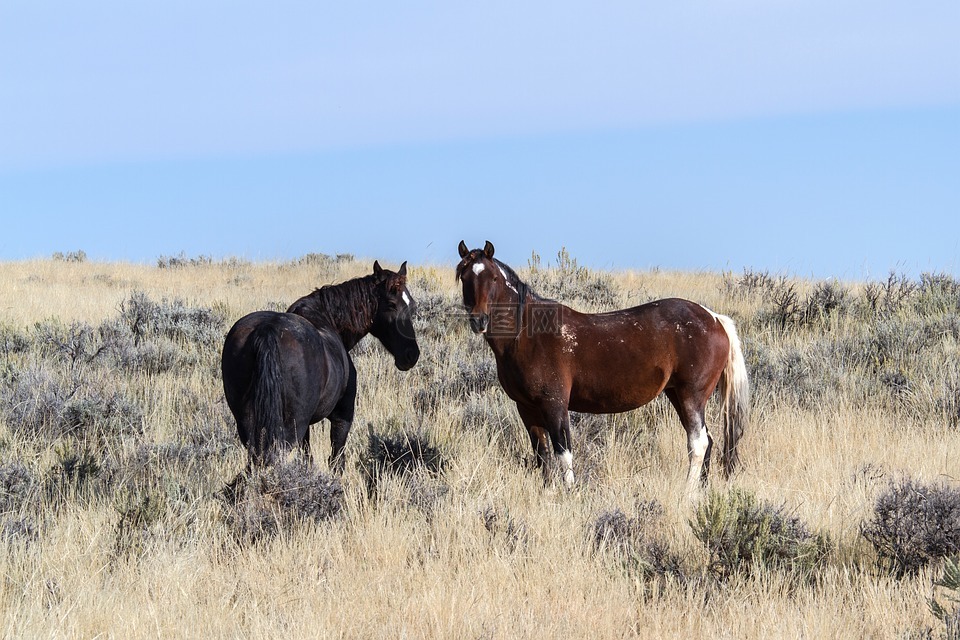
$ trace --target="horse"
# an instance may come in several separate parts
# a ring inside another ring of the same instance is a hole
[[[416,365],[420,354],[412,322],[415,304],[406,284],[406,262],[395,272],[383,268],[375,260],[372,274],[320,288],[294,302],[285,312],[257,311],[240,318],[227,333],[222,353],[221,366],[225,398],[236,421],[239,438],[248,451],[248,467],[274,464],[279,453],[300,447],[308,461],[312,460],[309,442],[309,426],[327,417],[331,424],[330,468],[339,474],[344,468],[343,451],[354,417],[357,388],[357,373],[349,352],[368,333],[374,335],[393,357],[395,366],[403,372]]]
[[[693,496],[707,480],[714,440],[705,423],[705,406],[719,383],[722,387],[721,408],[724,436],[722,455],[725,476],[730,477],[738,463],[738,443],[743,432],[749,406],[749,384],[739,338],[733,320],[690,301],[676,298],[658,300],[631,308],[595,314],[582,313],[560,303],[540,297],[508,266],[494,257],[495,247],[487,240],[483,249],[470,250],[461,240],[455,278],[462,284],[463,303],[473,332],[482,335],[494,354],[500,385],[516,406],[534,449],[537,467],[542,468],[545,484],[550,478],[547,454],[549,436],[555,456],[563,463],[563,480],[568,487],[575,483],[568,411],[592,413],[618,413],[641,407],[664,393],[676,411],[687,436],[688,469],[687,490]]]

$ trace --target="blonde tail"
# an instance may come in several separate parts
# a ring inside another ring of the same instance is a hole
[[[730,344],[728,361],[719,382],[722,393],[721,413],[723,421],[724,438],[722,452],[722,460],[725,477],[730,477],[739,461],[737,446],[745,427],[749,411],[750,390],[745,361],[742,352],[740,340],[732,318],[723,315],[714,314],[727,334]]]

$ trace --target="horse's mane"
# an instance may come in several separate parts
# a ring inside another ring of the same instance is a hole
[[[501,270],[506,277],[511,286],[516,289],[520,297],[522,306],[528,294],[539,300],[541,297],[524,281],[520,277],[510,266],[494,258],[493,260]]]
[[[373,274],[349,280],[339,284],[326,285],[299,299],[287,311],[302,316],[317,326],[327,326],[339,333],[349,351],[370,329],[377,309],[376,280]]]

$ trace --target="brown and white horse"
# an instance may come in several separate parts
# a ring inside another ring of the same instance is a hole
[[[574,478],[568,410],[591,413],[618,413],[638,408],[664,393],[672,403],[687,434],[688,490],[693,494],[707,478],[713,441],[704,419],[707,401],[720,383],[724,437],[721,456],[725,475],[730,476],[738,461],[737,445],[743,431],[749,402],[749,385],[740,341],[732,320],[685,299],[664,299],[627,309],[595,314],[581,313],[560,303],[537,296],[507,265],[494,258],[494,246],[488,241],[483,249],[469,250],[461,240],[456,275],[462,284],[463,300],[473,332],[482,334],[495,355],[500,385],[517,406],[546,482],[549,478],[547,451],[549,436],[554,453],[562,461],[564,482],[572,486]]]

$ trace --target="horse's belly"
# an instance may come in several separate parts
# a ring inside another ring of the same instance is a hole
[[[633,410],[650,402],[658,396],[667,384],[668,376],[661,368],[629,366],[625,363],[617,363],[621,365],[602,369],[600,373],[592,376],[584,375],[582,369],[573,381],[570,392],[569,410],[591,413],[618,413]]]
[[[285,403],[292,418],[298,422],[305,422],[312,424],[327,417],[334,409],[345,392],[349,378],[349,364],[345,352],[339,343],[316,341],[311,348],[298,350],[285,361]]]
[[[613,393],[605,395],[589,394],[571,394],[569,409],[573,411],[587,413],[619,413],[629,411],[640,407],[652,401],[661,392],[657,389],[656,393]]]

